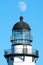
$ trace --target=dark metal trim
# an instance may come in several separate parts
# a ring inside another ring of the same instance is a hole
[[[12,46],[17,45],[26,45],[33,46],[30,44],[25,44],[20,43],[16,44],[12,44]]]
[[[6,58],[10,57],[13,56],[11,57],[20,56],[28,56],[36,58],[40,57],[39,56],[32,54],[8,54],[3,56]]]
[[[26,40],[32,42],[32,40],[30,39],[13,39],[15,40],[11,40],[11,42],[18,40]]]

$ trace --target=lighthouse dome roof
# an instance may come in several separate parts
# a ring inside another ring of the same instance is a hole
[[[13,26],[13,30],[24,29],[31,30],[30,26],[25,22],[23,20],[23,16],[20,16],[20,22],[18,22]]]

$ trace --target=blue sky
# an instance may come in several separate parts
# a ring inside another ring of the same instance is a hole
[[[19,21],[19,16],[20,18],[21,13],[18,7],[18,2],[20,1],[24,1],[26,3],[27,7],[26,11],[22,13],[23,17],[24,17],[24,21],[28,23],[30,26],[32,30],[31,33],[32,31],[33,41],[32,43],[33,47],[34,48],[39,50],[39,59],[37,61],[36,65],[43,65],[43,0],[0,0],[0,65],[7,65],[6,59],[4,57],[4,50],[7,49],[11,48],[10,35],[11,37],[12,32],[12,28],[14,24],[18,21]]]

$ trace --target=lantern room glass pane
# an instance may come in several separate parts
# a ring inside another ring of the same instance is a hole
[[[22,43],[23,44],[29,44],[30,35],[30,31],[15,31],[13,32],[14,38],[14,44]]]

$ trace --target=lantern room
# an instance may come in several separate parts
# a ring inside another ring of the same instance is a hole
[[[12,29],[12,36],[11,40],[12,44],[31,44],[32,40],[31,31],[31,29],[29,25],[23,21],[23,16],[20,16],[20,21],[15,24]]]

